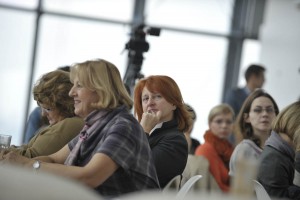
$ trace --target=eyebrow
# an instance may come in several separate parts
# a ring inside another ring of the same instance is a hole
[[[263,106],[257,105],[254,107],[258,107],[263,108]],[[268,105],[270,106],[266,106],[266,108],[273,107],[273,105]]]

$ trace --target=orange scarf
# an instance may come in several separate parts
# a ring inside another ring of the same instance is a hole
[[[232,154],[234,148],[233,147],[229,141],[227,139],[221,138],[218,137],[209,130],[208,129],[204,135],[204,137],[205,141],[209,143],[213,146],[224,163],[227,168],[229,169],[229,164],[230,158]]]

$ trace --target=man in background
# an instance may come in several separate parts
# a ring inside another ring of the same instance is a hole
[[[244,87],[240,88],[236,88],[229,90],[225,96],[224,104],[225,103],[229,104],[232,107],[234,111],[236,116],[237,116],[244,101],[252,91],[253,91],[257,88],[262,88],[263,85],[265,80],[265,76],[264,74],[266,70],[263,66],[253,64],[249,66],[245,72],[246,85]]]

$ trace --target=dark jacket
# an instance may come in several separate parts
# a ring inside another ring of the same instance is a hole
[[[174,177],[182,174],[187,162],[188,154],[188,145],[183,132],[178,130],[178,124],[175,120],[163,123],[162,127],[156,129],[152,132],[148,138],[156,168],[157,174],[159,181],[161,189]]]
[[[268,193],[271,197],[280,198],[300,200],[300,188],[294,185],[293,186],[294,172],[294,151],[277,133],[273,132],[269,138],[266,142],[266,145],[260,157],[260,166],[258,171],[258,175],[257,179],[264,187]]]

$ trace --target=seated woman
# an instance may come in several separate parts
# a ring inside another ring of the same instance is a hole
[[[134,112],[143,128],[149,140],[160,185],[162,188],[174,177],[182,174],[186,165],[188,156],[188,145],[184,135],[184,132],[188,130],[192,123],[192,119],[183,102],[182,96],[179,87],[173,79],[167,76],[160,76],[150,76],[139,81],[136,86],[134,92]]]
[[[77,180],[94,189],[100,194],[107,197],[112,197],[131,192],[150,189],[158,189],[159,185],[151,152],[147,138],[142,128],[138,122],[130,112],[133,103],[131,98],[126,90],[117,67],[111,63],[107,61],[99,59],[76,64],[71,69],[71,79],[74,85],[68,94],[74,99],[75,105],[75,113],[85,120],[85,125],[79,135],[57,152],[48,156],[38,157],[33,160],[10,153],[4,156],[4,163],[15,163],[43,171],[48,171]]]
[[[264,187],[270,196],[279,199],[279,198],[299,200],[300,198],[300,189],[299,178],[294,172],[295,168],[295,164],[294,160],[295,156],[295,151],[297,152],[296,161],[300,150],[300,105],[300,100],[289,105],[280,112],[275,119],[272,125],[272,131],[270,136],[265,143],[265,146],[259,160],[260,165],[259,166],[257,179]],[[296,169],[298,167],[296,162]],[[294,182],[296,185],[293,184],[293,180]]]
[[[236,124],[234,134],[240,137],[242,136],[243,140],[236,146],[230,159],[229,167],[230,167],[229,175],[234,176],[238,164],[240,160],[246,159],[250,162],[252,161],[256,163],[258,158],[261,153],[267,139],[270,135],[271,131],[271,123],[275,118],[279,111],[278,107],[275,101],[272,96],[267,93],[262,89],[257,89],[248,96],[245,101],[240,111],[236,120]]]
[[[195,155],[203,156],[207,158],[209,162],[209,168],[210,172],[215,179],[220,188],[224,192],[228,192],[230,188],[230,179],[228,174],[229,168],[229,162],[231,155],[233,151],[233,147],[227,139],[232,132],[233,129],[234,113],[233,109],[229,105],[225,104],[221,104],[212,108],[209,114],[208,119],[208,124],[209,128],[204,135],[205,143],[199,146],[195,151]]]
[[[41,127],[49,125],[47,118],[44,116],[42,116],[42,112],[40,107],[38,105],[37,108],[36,106],[30,114],[29,114],[24,135],[23,142],[24,144],[29,143],[29,142],[33,136],[34,136],[38,133],[38,129],[42,128]],[[63,67],[59,67],[58,70],[62,70],[67,72],[71,71],[68,69],[71,67],[67,66],[61,66]]]
[[[47,118],[49,125],[41,128],[37,131],[38,133],[26,144],[19,147],[13,146],[5,150],[5,153],[12,151],[29,158],[33,158],[38,156],[49,155],[59,150],[64,146],[72,139],[79,134],[84,125],[84,121],[80,118],[75,116],[74,109],[74,102],[73,98],[69,97],[68,93],[72,87],[72,85],[69,72],[65,72],[60,70],[56,70],[45,74],[38,80],[33,89],[33,95],[41,109],[43,117]]]

